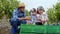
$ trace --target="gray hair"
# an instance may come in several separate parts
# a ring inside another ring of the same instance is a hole
[[[43,10],[45,13],[45,11],[43,7],[44,6],[40,6],[37,8],[37,12],[39,10]]]

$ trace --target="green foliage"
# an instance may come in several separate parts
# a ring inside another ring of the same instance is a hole
[[[60,2],[58,3],[57,3],[55,7],[54,6],[56,13],[56,15],[59,22],[60,20]]]
[[[4,15],[4,13],[0,11],[0,19],[2,19]]]
[[[13,9],[17,7],[17,5],[18,1],[16,0],[0,0],[0,18],[2,18],[4,14],[5,16],[6,14],[7,18],[10,18],[12,13]],[[1,17],[1,15],[2,15],[2,16]]]
[[[26,11],[26,16],[29,16],[29,11],[28,10],[24,10]]]
[[[60,19],[60,2],[58,3],[57,4],[52,7],[54,8],[49,8],[47,12],[48,14],[49,20],[52,21],[56,22],[57,20],[59,23]]]
[[[53,8],[49,8],[51,9],[48,9],[47,13],[48,15],[49,21],[55,21],[56,17],[55,13],[56,13]]]

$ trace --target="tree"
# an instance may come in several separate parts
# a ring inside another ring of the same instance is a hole
[[[60,21],[60,2],[55,5],[57,6],[54,6],[56,13],[57,20]]]
[[[12,13],[13,9],[17,7],[18,1],[16,0],[0,0],[0,19],[2,19],[5,14],[7,18],[10,18]]]
[[[52,7],[54,8],[49,8],[47,12],[48,13],[49,21],[53,21],[54,22],[58,21],[59,23],[60,19],[60,2],[57,3],[57,4]]]
[[[48,15],[49,21],[55,21],[56,17],[55,13],[56,13],[53,8],[49,8],[51,9],[48,9],[47,13]]]
[[[29,11],[28,10],[24,10],[26,11],[26,16],[29,16]]]

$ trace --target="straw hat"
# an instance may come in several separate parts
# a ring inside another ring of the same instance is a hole
[[[21,1],[18,5],[18,7],[25,7],[25,4],[22,2]]]

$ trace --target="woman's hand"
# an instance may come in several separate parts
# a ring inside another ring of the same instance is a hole
[[[38,17],[37,20],[41,21],[40,17],[39,19]]]

